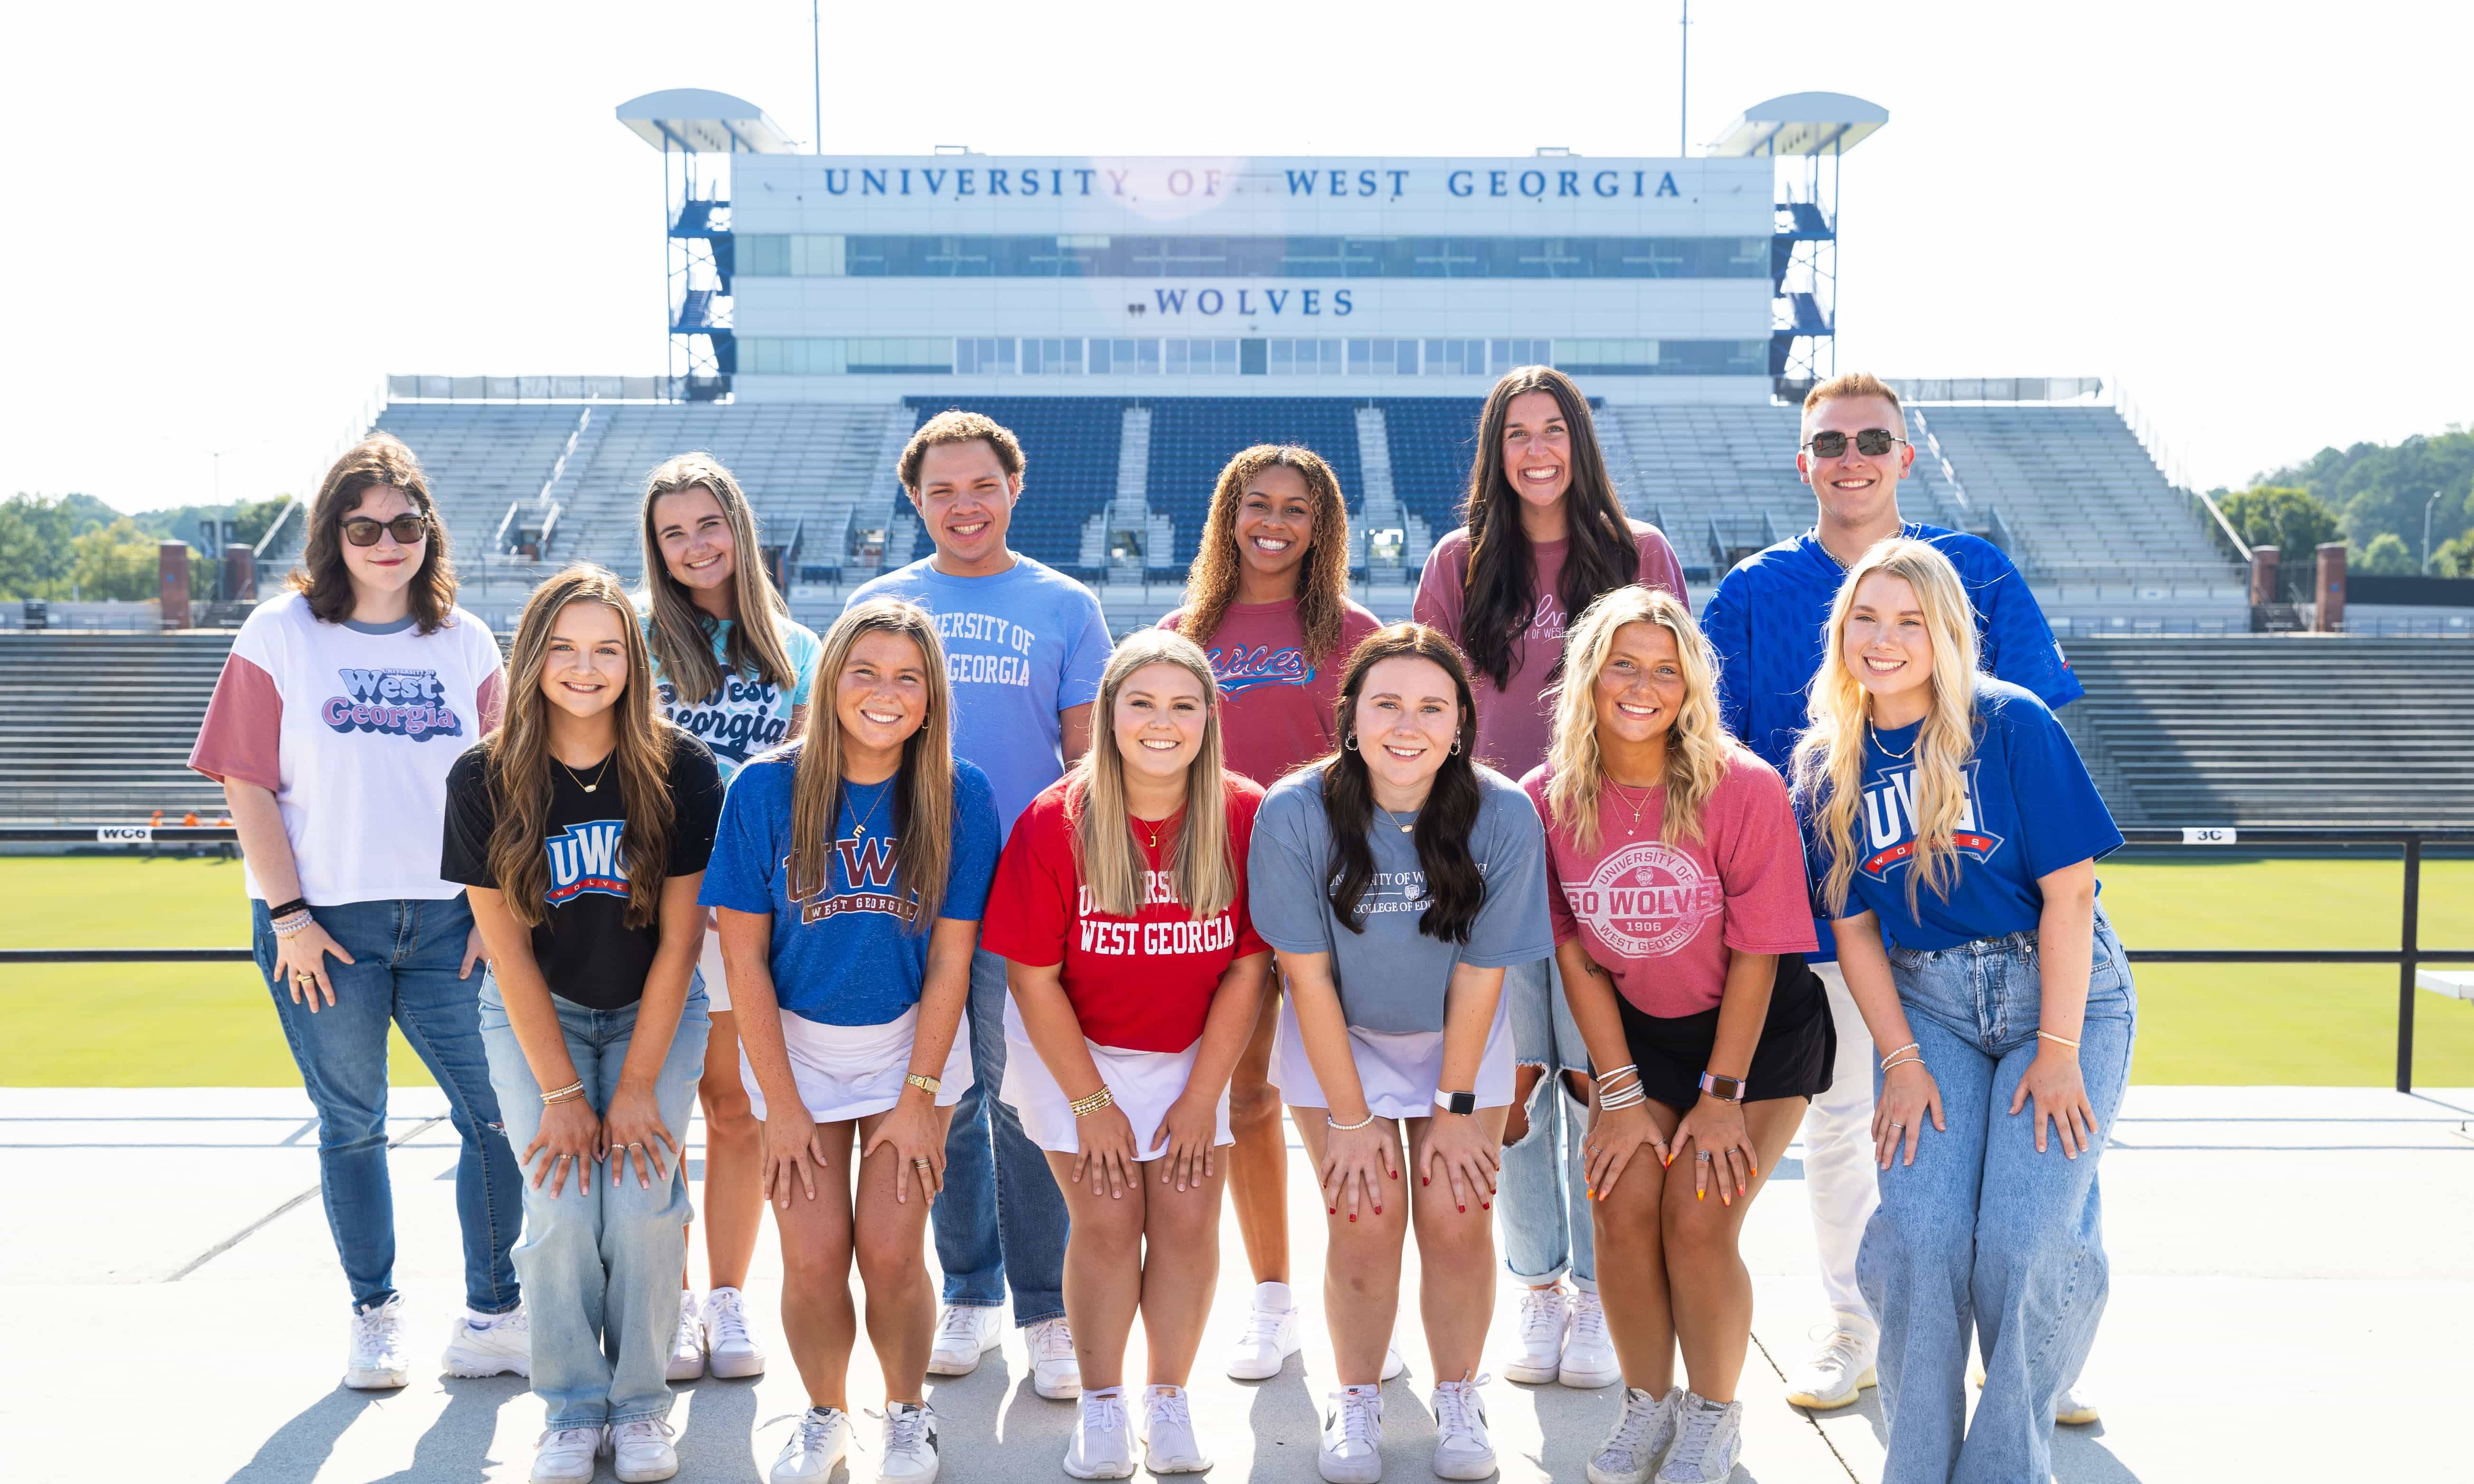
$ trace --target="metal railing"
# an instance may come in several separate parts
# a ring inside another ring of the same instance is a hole
[[[2274,963],[2396,964],[2399,970],[2395,1063],[2395,1090],[2411,1093],[2418,969],[2426,963],[2474,964],[2474,945],[2435,949],[2420,942],[2421,865],[2426,845],[2474,846],[2474,829],[2388,829],[2332,826],[2203,826],[2126,829],[2122,832],[2129,845],[2268,855],[2354,845],[2391,845],[2400,848],[2403,871],[2399,946],[2394,949],[2125,948],[2133,962],[2270,964]],[[136,846],[236,842],[237,831],[226,826],[0,826],[0,842],[56,842]],[[148,947],[123,948],[0,949],[0,965],[78,962],[124,963],[251,961],[254,952],[248,947]]]

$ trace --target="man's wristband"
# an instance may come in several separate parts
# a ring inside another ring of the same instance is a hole
[[[281,918],[290,916],[294,913],[310,911],[309,906],[305,899],[296,898],[287,902],[268,908],[270,918]]]

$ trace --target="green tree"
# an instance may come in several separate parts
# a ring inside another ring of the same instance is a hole
[[[2414,573],[2416,567],[2414,556],[2408,548],[2403,539],[2393,532],[2382,532],[2365,547],[2360,562],[2360,570],[2368,573],[2382,575],[2402,575]]]
[[[2228,520],[2251,546],[2272,545],[2279,548],[2281,560],[2289,569],[2314,562],[2317,546],[2338,539],[2339,523],[2335,513],[2307,490],[2290,487],[2259,486],[2222,498],[2219,502]]]
[[[71,539],[70,582],[78,598],[89,601],[109,599],[142,601],[158,596],[158,539],[141,530],[132,520],[122,516],[108,525],[95,527]]]
[[[2417,558],[2421,555],[2425,505],[2429,504],[2434,547],[2474,526],[2474,433],[2454,426],[2438,436],[2411,436],[2393,445],[2360,443],[2343,450],[2328,448],[2302,463],[2257,476],[2253,484],[2307,489],[2338,515],[2343,534],[2356,550],[2365,552],[2381,533],[2395,533]]]
[[[73,539],[95,523],[89,506],[101,506],[89,497],[75,494],[58,499],[21,493],[0,503],[0,598],[63,598],[68,597]]]
[[[2474,578],[2474,531],[2468,531],[2437,547],[2433,554],[2433,571],[2435,574],[2448,577]]]

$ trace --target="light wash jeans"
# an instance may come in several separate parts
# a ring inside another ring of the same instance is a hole
[[[1824,1293],[1836,1326],[1868,1337],[1879,1333],[1856,1281],[1857,1254],[1865,1229],[1879,1204],[1878,1169],[1871,1132],[1877,1057],[1871,1035],[1855,1005],[1837,962],[1810,964],[1824,985],[1838,1039],[1831,1088],[1812,1099],[1801,1126],[1807,1192],[1814,1228]]]
[[[958,1100],[949,1130],[945,1187],[931,1210],[936,1253],[943,1276],[942,1302],[951,1305],[1001,1307],[1011,1283],[1013,1323],[1019,1326],[1064,1315],[1062,1271],[1069,1226],[1068,1211],[1042,1151],[1025,1135],[1016,1111],[999,1098],[1007,1058],[1005,1015],[1008,993],[1004,958],[979,949],[972,960],[966,1024],[975,1084]]]
[[[455,1180],[468,1307],[482,1314],[511,1312],[521,1302],[516,1270],[509,1259],[521,1224],[522,1177],[504,1134],[474,1009],[483,970],[458,978],[473,920],[464,895],[447,899],[377,900],[313,908],[315,920],[355,961],[325,961],[337,1002],[315,1010],[293,1001],[290,985],[268,982],[279,1018],[318,1116],[321,1187],[326,1216],[357,1309],[377,1306],[394,1296],[395,1229],[387,1157],[388,1028],[397,1024],[448,1100],[450,1121],[462,1143]],[[252,901],[254,954],[262,976],[272,976],[277,946],[265,901]]]
[[[1508,1270],[1524,1284],[1537,1285],[1569,1275],[1576,1289],[1594,1291],[1594,1244],[1581,1147],[1588,1124],[1588,1108],[1572,1096],[1562,1071],[1590,1072],[1588,1051],[1563,993],[1559,970],[1551,959],[1506,969],[1503,982],[1516,1065],[1548,1067],[1527,1104],[1529,1127],[1522,1139],[1502,1152],[1499,1208]]]
[[[1935,952],[1890,950],[1894,980],[1926,1065],[1939,1086],[1948,1131],[1923,1129],[1913,1165],[1894,1161],[1880,1177],[1880,1204],[1864,1235],[1856,1270],[1865,1302],[1882,1321],[1878,1377],[1888,1440],[1882,1484],[2005,1484],[2049,1478],[2055,1403],[2084,1363],[2108,1296],[2109,1269],[2100,1235],[2098,1161],[2122,1103],[2135,1036],[2136,1002],[2127,959],[2099,906],[2079,1063],[2099,1135],[2098,1147],[2069,1159],[2053,1134],[2042,1155],[2034,1147],[2033,1103],[2013,1117],[2010,1099],[2037,1051],[2041,995],[2036,934],[2017,934]],[[1988,1375],[1971,1425],[1966,1427],[1965,1375],[1972,1332]]]
[[[562,1195],[524,1182],[525,1230],[513,1258],[531,1297],[531,1389],[546,1402],[548,1428],[588,1427],[667,1418],[674,1399],[665,1375],[678,1321],[690,1206],[684,1158],[670,1159],[670,1177],[641,1186],[631,1158],[594,1162],[592,1191],[580,1192],[571,1166]],[[604,1113],[618,1086],[636,1027],[638,1008],[595,1010],[552,995],[567,1048],[593,1109]],[[492,977],[480,990],[480,1027],[512,1144],[520,1153],[536,1138],[544,1116],[541,1093]],[[673,1138],[684,1148],[709,1034],[708,1005],[699,977],[692,985],[655,1085],[657,1108]]]

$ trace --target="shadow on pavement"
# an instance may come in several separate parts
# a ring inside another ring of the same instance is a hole
[[[776,1451],[787,1439],[787,1427],[795,1424],[797,1413],[777,1420],[764,1438],[757,1438],[759,1401],[755,1381],[707,1378],[678,1390],[688,1399],[686,1425],[677,1440],[681,1477],[722,1484],[763,1484],[770,1456],[761,1463],[756,1454],[761,1446]]]
[[[491,1457],[499,1408],[529,1392],[529,1383],[521,1376],[503,1375],[478,1379],[443,1378],[442,1384],[449,1397],[448,1404],[419,1439],[407,1467],[370,1484],[484,1484],[489,1467],[503,1461]]]
[[[339,1384],[271,1434],[249,1461],[231,1476],[228,1484],[305,1484],[316,1477],[340,1438],[382,1394],[348,1389]]]
[[[1281,1484],[1315,1477],[1322,1424],[1322,1399],[1315,1394],[1304,1374],[1300,1356],[1291,1356],[1277,1375],[1260,1382],[1227,1382],[1253,1393],[1248,1414],[1248,1426],[1252,1438],[1252,1468],[1247,1478],[1256,1484]]]

